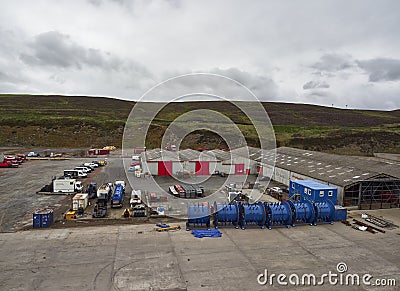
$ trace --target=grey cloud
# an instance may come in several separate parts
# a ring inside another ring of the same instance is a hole
[[[211,73],[219,74],[233,79],[237,81],[245,86],[251,90],[257,97],[263,101],[274,100],[278,98],[277,93],[278,87],[272,78],[264,75],[254,74],[236,68],[222,69],[216,68],[212,70],[211,69]]]
[[[306,90],[312,89],[325,88],[329,88],[330,86],[329,84],[323,81],[309,81],[303,85],[303,89]]]
[[[102,5],[103,1],[101,0],[88,0],[89,3],[93,5],[98,7]]]
[[[0,71],[0,82],[11,82],[16,83],[21,82],[18,79],[11,75]]]
[[[24,62],[31,65],[63,67],[63,68],[72,67],[81,68],[83,64],[94,65],[93,61],[97,59],[98,65],[101,65],[102,61],[98,54],[95,50],[85,50],[83,47],[76,44],[71,40],[69,36],[60,33],[56,31],[49,31],[36,36],[33,42],[28,45],[32,50],[32,54],[23,53],[20,57]]]
[[[356,61],[357,65],[367,73],[369,74],[369,82],[390,81],[396,81],[400,80],[400,60],[396,59],[382,58],[374,58],[376,59],[364,60],[360,60]]]
[[[322,56],[318,62],[314,63],[311,67],[320,71],[325,72],[334,72],[344,70],[349,68],[354,67],[354,62],[351,57],[352,56],[347,55],[331,54],[326,54]]]
[[[127,72],[136,72],[148,77],[151,75],[146,68],[131,60],[125,60],[114,56],[97,49],[91,48],[86,48],[76,43],[67,35],[55,31],[51,31],[40,34],[35,37],[34,41],[29,44],[31,51],[30,53],[23,53],[20,55],[20,59],[29,65],[42,66],[49,66],[67,69],[77,69],[81,70],[83,67],[96,68],[100,68],[106,70],[111,70]]]

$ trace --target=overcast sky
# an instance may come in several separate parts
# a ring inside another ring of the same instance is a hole
[[[171,1],[134,1],[112,0],[64,1],[1,1],[0,3],[0,93],[19,93],[85,95],[99,95],[135,100],[157,83],[173,76],[194,72],[212,72],[230,77],[246,85],[263,101],[299,102],[339,107],[381,109],[400,109],[400,1],[349,1]]]

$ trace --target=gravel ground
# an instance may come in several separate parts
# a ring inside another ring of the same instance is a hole
[[[64,169],[71,169],[83,163],[94,160],[96,158],[70,158],[72,159],[61,161],[39,160],[27,161],[18,168],[0,168],[0,178],[3,183],[3,190],[0,194],[0,232],[7,232],[30,228],[32,227],[32,213],[36,210],[48,207],[54,210],[54,220],[62,220],[64,213],[72,207],[72,199],[73,195],[40,195],[36,194],[45,184],[49,184],[53,176],[61,176]],[[123,161],[116,153],[113,157],[108,157],[108,166],[97,168],[94,172],[90,173],[86,179],[82,179],[84,190],[91,181],[96,182],[98,186],[107,182],[114,182],[117,180],[122,180],[126,181],[126,193],[124,197],[124,204],[123,208],[108,209],[107,220],[100,221],[90,219],[92,214],[95,200],[91,200],[88,208],[86,208],[84,216],[80,219],[74,222],[62,222],[68,225],[85,225],[125,223],[121,218],[122,213],[125,207],[129,207],[130,194],[132,190],[124,169]],[[187,180],[188,183],[195,183],[203,185],[208,194],[223,186],[227,179],[218,176],[214,176],[204,182],[202,177],[193,177]],[[144,193],[159,192],[158,188],[151,184],[150,180],[145,178],[133,178],[133,173],[128,173],[131,182],[135,189],[141,189]],[[155,177],[155,180],[162,189],[167,191],[169,186],[180,182],[175,181],[172,177]],[[135,218],[135,221],[128,219],[129,223],[144,222],[148,220]],[[255,182],[255,176],[249,176],[247,181],[251,183]],[[168,202],[158,205],[153,203],[153,206],[168,206]],[[56,226],[63,226],[58,222]],[[113,218],[119,221],[111,220]]]
[[[32,225],[32,214],[35,210],[47,207],[51,208],[55,210],[55,218],[59,218],[59,215],[70,207],[72,196],[56,195],[40,195],[36,194],[45,184],[49,184],[53,176],[61,176],[64,169],[70,169],[85,162],[92,161],[94,158],[71,158],[73,159],[60,161],[40,160],[33,160],[25,162],[18,168],[0,168],[0,179],[2,182],[2,190],[0,194],[0,231],[5,232],[14,231]],[[107,166],[89,174],[88,178],[83,180],[84,187],[95,176],[102,172]]]

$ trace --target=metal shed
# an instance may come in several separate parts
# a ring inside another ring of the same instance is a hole
[[[259,153],[261,149],[258,149],[250,147],[245,147],[247,148],[242,147],[242,148],[233,149],[232,151],[233,157],[233,161],[235,165],[235,173],[237,174],[243,172],[245,173],[243,174],[257,174],[258,171],[257,164],[253,157]],[[241,166],[236,166],[236,165],[240,165]]]
[[[152,175],[165,176],[171,176],[174,172],[175,174],[173,164],[176,163],[180,163],[179,158],[174,152],[164,151],[160,149],[154,149],[141,153],[141,161],[142,167],[144,172],[148,172]]]
[[[205,152],[201,152],[194,150],[188,149],[183,150],[179,151],[179,159],[183,162],[188,163],[188,167],[191,169],[194,174],[199,176],[206,175],[210,175],[214,173],[218,169],[220,161],[216,157]]]
[[[338,204],[345,206],[355,206],[364,209],[399,207],[400,195],[400,163],[375,160],[371,158],[354,157],[337,155],[291,148],[281,147],[276,150],[276,155],[273,151],[267,152],[263,152],[262,155],[256,158],[263,173],[268,172],[272,173],[270,177],[274,180],[286,185],[289,187],[290,180],[311,180],[332,186],[338,188]],[[273,165],[275,162],[275,169]]]

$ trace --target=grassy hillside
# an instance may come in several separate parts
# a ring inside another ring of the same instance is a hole
[[[49,147],[94,147],[112,144],[120,147],[125,121],[134,104],[132,102],[109,98],[76,96],[72,97],[62,96],[0,95],[0,146]],[[349,154],[369,154],[373,151],[400,153],[400,110],[388,111],[346,110],[312,105],[277,103],[263,103],[274,126],[278,145]],[[183,113],[195,109],[211,109],[221,112],[233,120],[245,134],[249,145],[256,146],[258,142],[253,126],[242,112],[229,103],[223,102],[192,102],[170,104],[156,116],[152,124],[147,140],[147,147],[159,147],[160,138],[170,122]],[[224,146],[219,137],[209,132],[198,131],[184,139],[183,147],[209,147]]]

